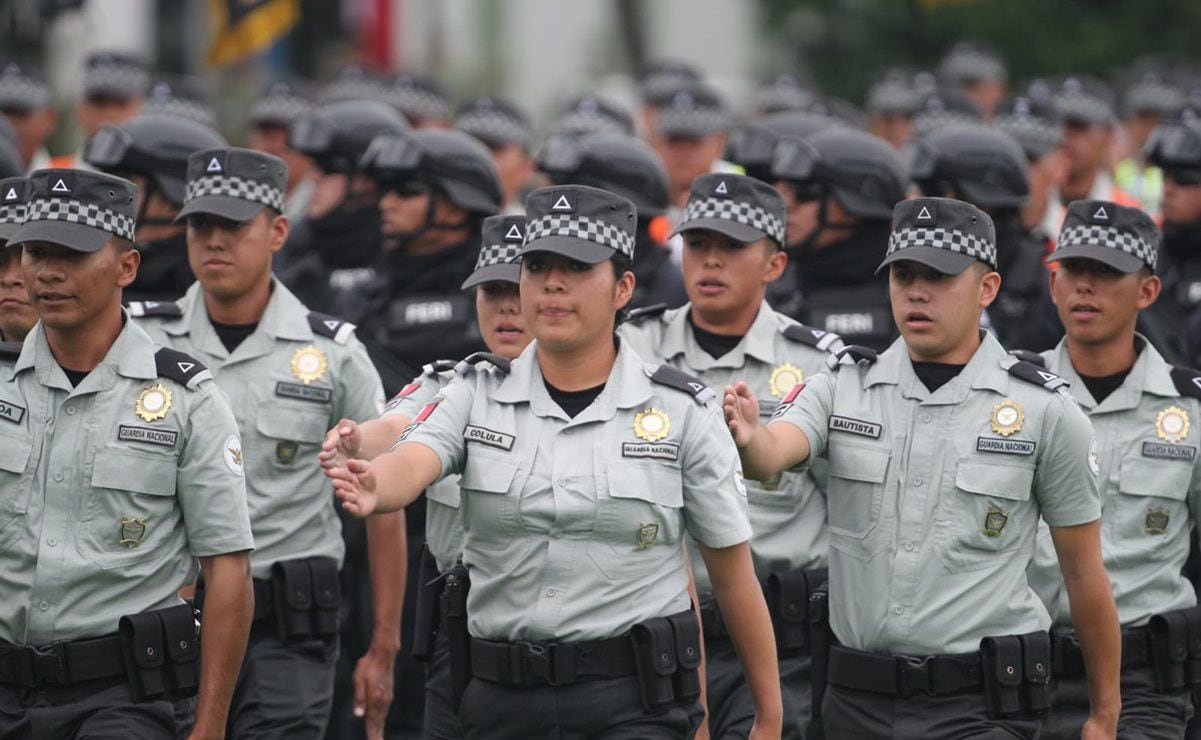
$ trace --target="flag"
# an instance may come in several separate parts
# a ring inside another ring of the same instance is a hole
[[[209,14],[212,22],[213,40],[208,52],[208,62],[213,65],[224,65],[239,61],[262,51],[290,30],[298,22],[300,14],[299,0],[209,0]]]

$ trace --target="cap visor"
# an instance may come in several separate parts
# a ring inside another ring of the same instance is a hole
[[[5,223],[0,225],[0,241],[6,242],[11,240],[14,234],[16,234],[22,224],[16,223]]]
[[[501,263],[482,267],[474,271],[464,282],[461,287],[465,290],[487,282],[506,282],[516,284],[520,283],[520,263]]]
[[[84,98],[109,98],[123,101],[127,101],[137,96],[141,93],[140,89],[132,87],[126,87],[108,84],[94,84],[85,87],[84,94]]]
[[[526,244],[518,254],[523,257],[528,254],[538,252],[548,252],[562,255],[586,264],[597,264],[608,261],[617,251],[592,242],[573,237],[556,235],[538,238]]]
[[[8,241],[12,246],[33,242],[46,242],[63,246],[76,251],[88,253],[99,251],[114,235],[103,230],[79,224],[59,221],[41,220],[22,224]]]
[[[1103,263],[1123,273],[1133,273],[1144,267],[1149,267],[1140,259],[1132,255],[1113,248],[1091,245],[1073,245],[1059,248],[1048,255],[1045,261],[1049,263],[1065,259],[1087,259]]]
[[[717,218],[701,218],[688,221],[678,226],[671,232],[670,236],[675,236],[692,230],[708,230],[717,232],[739,242],[746,243],[757,241],[769,237],[766,233],[748,225]]]
[[[920,263],[932,268],[937,271],[949,275],[956,275],[962,272],[977,260],[970,256],[935,247],[916,246],[900,249],[885,258],[876,270],[877,274],[893,263],[904,261],[912,261]]]
[[[189,215],[196,214],[209,214],[241,223],[251,220],[265,207],[263,204],[233,197],[214,195],[209,195],[193,199],[183,206],[175,221],[177,224]]]
[[[661,112],[658,122],[658,128],[661,133],[668,136],[701,137],[723,131],[725,127],[713,115],[694,115],[686,113],[679,113]]]

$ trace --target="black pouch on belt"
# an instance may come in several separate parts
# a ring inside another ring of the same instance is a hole
[[[470,587],[469,570],[461,563],[459,563],[446,574],[445,585],[441,597],[441,609],[447,634],[449,653],[449,669],[451,684],[451,701],[453,711],[458,714],[463,695],[472,677],[471,649],[466,602]]]
[[[699,626],[694,612],[690,610],[667,617],[673,631],[678,669],[673,678],[673,690],[675,701],[682,704],[694,701],[700,697],[699,665],[701,661],[700,638]]]
[[[156,611],[124,616],[119,621],[119,633],[122,644],[127,676],[135,699],[140,701],[160,697],[166,690],[163,667],[165,656],[162,624]]]
[[[315,557],[308,560],[311,575],[313,608],[311,612],[311,629],[313,635],[323,638],[331,638],[338,633],[339,619],[339,611],[341,600],[339,573],[337,563],[333,558]]]
[[[272,583],[279,634],[282,640],[301,640],[309,637],[312,633],[310,615],[313,605],[312,579],[308,561],[304,559],[278,562],[272,566]]]
[[[1018,636],[985,637],[981,642],[981,651],[983,680],[989,717],[995,719],[1018,717],[1022,712],[1021,693],[1023,678],[1021,643]]]
[[[159,611],[168,661],[165,666],[166,683],[174,696],[194,696],[199,686],[200,663],[199,638],[194,610],[191,604],[185,604]]]
[[[648,712],[657,711],[673,703],[675,689],[673,679],[678,667],[673,630],[667,619],[659,617],[651,619],[633,626],[630,632],[643,707]]]
[[[439,622],[438,607],[443,584],[438,571],[437,563],[427,545],[423,545],[419,565],[411,654],[417,661],[428,662],[433,652],[433,645]]]
[[[1022,647],[1023,669],[1022,704],[1024,713],[1032,717],[1039,717],[1048,713],[1051,707],[1049,686],[1050,678],[1050,664],[1051,650],[1049,633],[1042,631],[1017,636]]]
[[[1159,693],[1169,694],[1181,691],[1186,686],[1185,666],[1189,656],[1188,641],[1188,621],[1183,611],[1174,611],[1152,616],[1148,624],[1152,667],[1156,682],[1156,688]]]
[[[1188,685],[1193,688],[1201,686],[1201,607],[1194,607],[1182,610],[1187,625],[1188,643],[1188,658],[1186,662],[1185,678]]]
[[[772,612],[772,619],[777,645],[777,651],[782,653],[808,647],[808,603],[810,587],[805,571],[793,570],[780,573],[771,573],[767,580],[768,602]],[[814,583],[814,587],[820,584]]]
[[[812,717],[821,718],[821,707],[827,682],[829,658],[829,649],[832,642],[832,635],[829,624],[828,597],[828,583],[822,583],[810,595],[808,608],[809,630],[809,642],[813,665],[811,693],[812,699]],[[815,724],[820,727],[820,722]]]

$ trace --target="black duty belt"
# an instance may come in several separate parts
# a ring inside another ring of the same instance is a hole
[[[1076,634],[1070,631],[1052,633],[1051,638],[1052,660],[1052,672],[1055,677],[1080,678],[1085,676],[1085,666],[1083,652]],[[1151,665],[1150,633],[1145,626],[1122,629],[1121,638],[1121,667],[1126,668],[1142,667]]]
[[[477,678],[504,685],[528,687],[540,685],[557,686],[571,684],[587,678],[608,678],[637,675],[637,670],[633,648],[628,634],[602,641],[567,643],[498,642],[472,638],[470,642],[472,675]]]
[[[36,688],[51,684],[65,685],[126,675],[121,638],[117,634],[105,637],[56,642],[44,647],[20,646],[0,640],[0,683],[29,688]]]
[[[959,655],[942,655],[922,657],[882,655],[855,650],[836,645],[830,647],[827,681],[831,684],[848,689],[906,698],[922,693],[932,696],[940,696],[983,691],[982,661],[978,653]]]
[[[807,651],[809,647],[809,601],[811,594],[827,581],[828,571],[824,569],[794,570],[770,574],[760,582],[764,594],[776,639],[778,651],[782,654],[798,651]],[[715,598],[710,597],[702,601],[700,609],[703,633],[707,639],[728,638],[730,633]]]

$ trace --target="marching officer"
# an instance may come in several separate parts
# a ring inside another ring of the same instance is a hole
[[[696,178],[678,233],[684,234],[683,271],[690,302],[670,312],[664,306],[638,312],[622,326],[621,336],[642,356],[669,364],[716,388],[744,379],[766,401],[761,413],[771,415],[777,401],[807,377],[825,370],[829,350],[842,348],[838,336],[805,327],[773,311],[765,301],[767,285],[780,277],[786,265],[784,200],[770,185],[744,175],[712,174]],[[824,583],[828,541],[824,492],[813,474],[786,472],[765,484],[747,480],[749,514],[755,535],[750,545],[756,572],[766,595],[776,636],[784,707],[784,738],[803,738],[809,719],[811,661],[808,649],[806,612],[810,590]],[[710,732],[713,737],[747,736],[755,717],[752,698],[699,556],[691,557],[697,581],[705,637],[707,693]]]
[[[1070,203],[1056,251],[1047,258],[1058,262],[1051,277],[1052,295],[1068,335],[1056,348],[1042,354],[1047,369],[1069,382],[1072,396],[1088,414],[1097,433],[1103,514],[1102,550],[1122,626],[1121,713],[1117,730],[1122,738],[1183,738],[1190,709],[1187,691],[1201,685],[1201,678],[1186,667],[1201,631],[1201,616],[1194,589],[1182,573],[1201,513],[1201,462],[1197,458],[1198,430],[1192,426],[1201,415],[1201,385],[1198,371],[1172,367],[1136,328],[1137,314],[1159,298],[1160,282],[1156,274],[1160,234],[1144,211],[1106,201],[1078,201]],[[1046,603],[1054,622],[1053,715],[1042,725],[1043,738],[1077,738],[1089,712],[1089,696],[1080,646],[1072,630],[1063,584],[1050,538],[1042,533],[1029,581]],[[1188,645],[1189,656],[1172,654],[1176,645]]]
[[[22,269],[32,303],[42,319],[22,345],[0,344],[0,569],[5,597],[0,603],[0,735],[9,738],[177,738],[189,730],[195,738],[221,736],[254,608],[248,552],[253,546],[245,493],[241,439],[227,400],[201,362],[179,351],[159,347],[121,307],[121,289],[133,282],[140,256],[133,246],[137,191],[128,180],[78,170],[50,169],[33,173],[26,220],[9,241],[23,247]],[[199,645],[194,610],[177,593],[196,577],[197,560],[211,591],[203,611],[204,641]]]
[[[30,185],[26,178],[0,178],[0,341],[21,343],[39,320],[27,293],[21,267],[21,246],[8,246],[8,242],[24,220]]]
[[[766,427],[759,426],[759,403],[745,382],[726,389],[726,413],[748,476],[766,479],[818,457],[827,460],[830,546],[829,621],[835,643],[829,649],[822,714],[827,738],[1037,736],[1038,717],[1048,710],[1049,615],[1026,581],[1040,515],[1051,527],[1087,669],[1091,706],[1083,737],[1114,737],[1119,712],[1119,631],[1109,580],[1101,560],[1096,444],[1090,424],[1057,376],[1008,354],[991,335],[978,329],[980,314],[995,298],[999,284],[993,228],[987,215],[967,203],[942,198],[921,198],[898,203],[886,258],[893,314],[903,336],[883,354],[857,347],[843,348],[834,373],[814,376],[788,393]]]
[[[229,732],[234,737],[323,738],[331,707],[339,621],[339,572],[345,551],[338,516],[316,457],[327,428],[340,418],[364,420],[376,417],[384,401],[379,379],[352,326],[327,315],[311,312],[271,275],[271,259],[287,238],[288,222],[282,215],[288,166],[277,157],[248,149],[222,148],[196,152],[189,158],[186,201],[179,217],[187,220],[188,257],[198,280],[178,303],[134,303],[129,308],[162,343],[202,358],[231,400],[246,446],[247,488],[256,548],[252,561],[256,604],[254,625],[230,715]],[[380,739],[391,691],[393,661],[399,646],[399,613],[405,571],[401,514],[368,522],[369,558],[384,577],[374,580],[375,627],[370,648],[355,673],[356,694],[367,699],[368,736]],[[199,589],[207,600],[207,581]]]
[[[458,472],[463,504],[463,573],[470,576],[461,640],[469,633],[469,654],[456,648],[456,634],[450,636],[452,667],[467,659],[471,679],[461,697],[460,715],[468,738],[591,737],[602,735],[674,738],[691,736],[701,722],[698,627],[688,594],[688,573],[682,540],[686,529],[695,536],[753,693],[757,723],[751,737],[779,737],[781,709],[769,616],[754,576],[747,542],[751,533],[735,454],[709,388],[673,367],[650,365],[614,336],[615,316],[630,298],[635,211],[629,200],[587,186],[557,186],[534,191],[527,201],[528,226],[522,250],[521,304],[533,342],[513,363],[494,358],[495,370],[463,370],[463,380],[450,384],[417,415],[394,450],[369,462],[355,459],[329,472],[346,509],[359,516],[402,507],[439,478]]]

